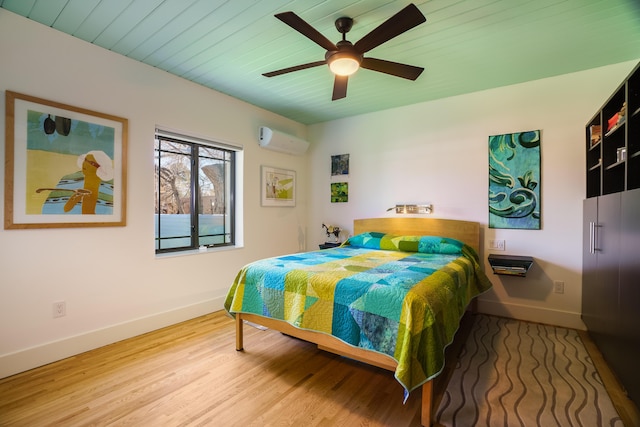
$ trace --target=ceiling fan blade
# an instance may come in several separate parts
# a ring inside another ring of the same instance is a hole
[[[360,66],[367,69],[411,80],[416,80],[425,68],[378,59],[372,58],[364,58]]]
[[[332,101],[339,99],[345,98],[347,93],[348,76],[344,76],[336,75],[335,77],[333,90]]]
[[[414,4],[410,4],[396,14],[391,17],[354,44],[356,49],[361,53],[365,53],[374,48],[426,21],[426,18]]]
[[[292,72],[306,69],[326,64],[326,60],[321,60],[323,61],[318,61],[299,65],[278,70],[266,73],[263,73],[263,76],[268,77],[272,77]]]
[[[325,37],[309,24],[293,12],[290,11],[277,14],[274,16],[277,18],[311,40],[325,49],[329,51],[337,50],[336,45]]]

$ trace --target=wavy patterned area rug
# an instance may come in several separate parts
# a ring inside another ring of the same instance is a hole
[[[576,330],[483,315],[476,315],[474,324],[449,383],[436,416],[437,422],[448,427],[491,426],[501,427],[510,426],[604,426],[623,427],[623,423],[615,409],[595,368]]]

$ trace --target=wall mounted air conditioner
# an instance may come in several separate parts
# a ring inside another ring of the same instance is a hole
[[[263,126],[259,127],[259,145],[264,148],[295,155],[301,155],[305,153],[308,148],[309,144],[308,142],[297,137]]]

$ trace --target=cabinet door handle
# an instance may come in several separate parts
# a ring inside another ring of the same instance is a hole
[[[602,250],[598,247],[597,243],[598,239],[598,228],[602,227],[603,226],[594,222],[590,222],[590,253],[593,254],[597,251],[598,251]]]

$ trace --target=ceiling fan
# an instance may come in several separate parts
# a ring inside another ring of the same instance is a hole
[[[336,29],[342,34],[342,40],[335,44],[326,38],[309,24],[293,12],[285,12],[274,15],[280,20],[325,49],[327,50],[324,60],[303,64],[262,74],[267,77],[272,77],[292,72],[327,64],[335,76],[332,101],[346,97],[348,77],[357,71],[360,67],[379,72],[411,80],[416,80],[424,68],[364,56],[365,53],[426,21],[425,17],[414,4],[410,4],[374,29],[354,44],[346,39],[346,34],[352,27],[354,19],[347,17],[338,18],[335,22]]]

